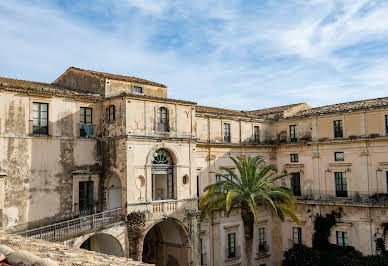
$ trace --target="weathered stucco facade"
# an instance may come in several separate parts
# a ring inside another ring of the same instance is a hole
[[[341,210],[341,220],[332,231],[331,242],[336,244],[336,232],[346,233],[347,243],[366,254],[374,254],[376,250],[374,236],[384,232],[383,225],[388,222],[386,203],[381,200],[373,201],[373,195],[388,193],[388,99],[385,98],[313,108],[304,103],[252,111],[238,111],[199,106],[195,103],[167,98],[167,87],[161,84],[136,78],[74,68],[70,68],[51,84],[0,78],[0,227],[5,230],[38,234],[74,246],[162,265],[244,265],[245,249],[242,220],[238,209],[233,210],[229,216],[220,210],[200,223],[198,213],[198,199],[207,185],[216,182],[222,166],[235,168],[229,156],[263,156],[267,162],[277,164],[279,171],[293,175],[280,183],[291,188],[298,199],[296,213],[301,221],[299,227],[289,219],[283,223],[268,209],[262,208],[259,222],[254,229],[252,265],[281,265],[282,253],[299,241],[310,246],[315,215]],[[66,235],[62,225],[67,225]]]

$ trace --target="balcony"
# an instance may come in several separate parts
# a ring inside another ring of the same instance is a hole
[[[346,191],[324,190],[302,190],[300,196],[295,197],[299,200],[308,200],[324,202],[328,202],[362,204],[388,205],[388,193],[379,193],[359,191]]]
[[[123,209],[121,208],[103,212],[78,218],[69,220],[30,230],[24,232],[16,233],[17,235],[50,241],[55,241],[63,239],[70,238],[83,232],[101,228],[108,225],[119,222],[124,221]]]
[[[192,199],[170,200],[162,200],[147,202],[142,202],[128,203],[126,204],[127,208],[127,212],[129,213],[133,211],[146,211],[150,213],[155,216],[167,216],[172,215],[178,213],[182,214],[183,213],[198,212],[197,203],[198,205],[198,199],[194,198]]]

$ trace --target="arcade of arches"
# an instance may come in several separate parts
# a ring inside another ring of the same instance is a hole
[[[167,219],[158,223],[149,230],[144,239],[142,257],[143,262],[150,263],[160,266],[188,266],[188,242],[187,235],[182,226],[172,219]]]

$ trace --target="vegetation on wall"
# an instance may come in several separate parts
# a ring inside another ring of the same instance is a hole
[[[311,266],[315,265],[322,266],[326,265],[335,266],[361,266],[359,265],[371,266],[388,265],[388,256],[386,251],[384,238],[376,238],[376,248],[380,254],[378,255],[365,256],[360,252],[351,246],[343,247],[334,244],[330,244],[329,240],[331,228],[336,225],[337,221],[341,216],[341,211],[337,212],[333,211],[325,216],[319,215],[315,217],[314,224],[314,230],[312,242],[313,247],[312,248],[302,245],[296,245],[284,253],[283,266]]]

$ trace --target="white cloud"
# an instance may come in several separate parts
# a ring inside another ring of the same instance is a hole
[[[196,101],[200,104],[240,109],[253,109],[305,101],[314,106],[359,98],[367,98],[387,95],[385,70],[388,66],[388,60],[374,60],[357,48],[360,43],[388,41],[388,20],[384,19],[388,11],[388,3],[371,1],[273,1],[256,3],[249,7],[243,1],[174,1],[134,0],[96,1],[91,9],[84,1],[72,6],[70,10],[59,9],[46,0],[30,2],[17,0],[0,2],[0,58],[3,63],[0,67],[0,75],[51,82],[70,65],[110,72],[132,75],[168,84],[170,97]],[[356,51],[350,56],[338,51],[352,47]],[[375,54],[371,57],[388,57],[388,54]],[[168,44],[172,39],[177,40],[179,45]]]

